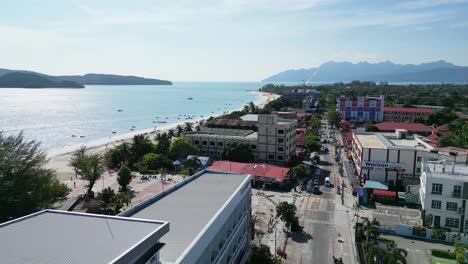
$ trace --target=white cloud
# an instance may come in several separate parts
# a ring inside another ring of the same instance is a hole
[[[434,7],[441,6],[447,6],[468,3],[468,0],[418,0],[414,1],[405,1],[399,4],[398,6],[402,8],[411,9],[421,9]]]

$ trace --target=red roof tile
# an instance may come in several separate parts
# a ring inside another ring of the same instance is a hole
[[[392,122],[383,122],[375,125],[380,131],[393,131],[397,129],[404,129],[408,131],[421,132],[426,132],[428,133],[433,132],[434,129],[430,127],[420,123],[412,123]]]
[[[439,138],[436,134],[432,134],[427,137],[427,138],[433,141],[438,139]]]
[[[238,173],[245,174],[250,174],[254,176],[259,177],[273,178],[277,181],[281,182],[281,181],[289,179],[288,173],[290,168],[270,164],[254,163],[245,163],[225,161],[216,161],[207,169],[210,170],[221,171]]]
[[[434,112],[430,109],[414,108],[409,108],[391,107],[384,107],[384,112],[410,112],[427,113],[432,113]]]

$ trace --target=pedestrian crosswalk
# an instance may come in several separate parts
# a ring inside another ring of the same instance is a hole
[[[329,201],[330,202],[334,204],[335,204],[335,199],[328,199],[315,196],[303,196],[302,198],[301,196],[301,201],[304,202],[321,202],[323,200]]]

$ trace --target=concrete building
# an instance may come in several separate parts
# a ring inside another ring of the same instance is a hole
[[[302,104],[302,110],[305,112],[310,112],[308,113],[316,112],[318,107],[318,101],[319,97],[317,96],[307,96],[303,99]]]
[[[416,134],[420,135],[427,136],[435,132],[435,129],[420,123],[414,123],[394,122],[381,122],[374,125],[378,128],[380,132],[394,132],[397,130],[405,130],[410,134]]]
[[[341,113],[343,119],[347,121],[365,122],[372,121],[381,122],[384,118],[384,97],[383,95],[375,97],[368,96],[350,97],[350,98],[342,96],[337,98],[337,105],[336,107],[337,111]]]
[[[411,105],[412,108],[425,109],[429,109],[435,112],[445,109],[445,107],[444,106],[440,106],[424,105]],[[394,104],[394,107],[404,107],[404,104]]]
[[[2,264],[37,263],[60,264],[64,263],[87,264],[113,263],[118,264],[134,264],[217,263],[221,264],[246,263],[250,253],[251,193],[251,175],[209,171],[201,171],[169,188],[138,205],[129,209],[117,216],[110,216],[50,210],[46,210],[7,222],[0,225],[0,256]]]
[[[426,118],[431,114],[435,112],[431,109],[425,108],[414,108],[394,107],[384,107],[384,121],[387,122],[414,122],[416,118]]]
[[[307,97],[314,97],[318,98],[320,96],[320,92],[316,91],[318,90],[310,89],[293,89],[295,90],[291,90],[287,91],[284,95],[283,93],[284,98],[292,102],[301,102]]]
[[[422,167],[420,195],[421,207],[422,205],[424,224],[427,226],[432,226],[444,228],[449,228],[453,231],[457,232],[468,233],[468,220],[465,216],[467,211],[468,189],[468,167],[465,165],[454,164],[445,160],[433,161],[428,161],[422,160]]]
[[[421,172],[421,161],[424,157],[429,160],[437,160],[444,159],[452,161],[456,163],[465,164],[468,162],[468,157],[465,153],[436,148],[432,145],[428,143],[426,138],[422,136],[408,134],[406,130],[398,130],[394,133],[382,133],[364,132],[358,129],[352,135],[351,151],[356,173],[361,179],[362,184],[366,180],[371,180],[390,183],[390,185],[399,184],[405,185],[409,184],[418,183]]]
[[[179,183],[175,186],[153,197],[139,205],[126,211],[120,215],[141,219],[161,219],[170,223],[171,231],[163,237],[164,246],[160,251],[160,262],[165,263],[245,263],[250,253],[251,179],[251,175],[210,171],[206,170],[195,174],[186,181]]]
[[[207,155],[215,159],[221,159],[223,149],[225,145],[231,142],[238,142],[248,144],[256,161],[284,164],[288,161],[295,152],[295,129],[297,121],[288,119],[282,119],[275,115],[258,115],[256,125],[253,125],[252,121],[232,120],[242,124],[248,122],[251,129],[245,129],[247,126],[237,127],[234,125],[228,125],[212,127],[202,127],[200,131],[187,133],[184,135],[191,139],[192,143],[199,147],[201,155]],[[253,128],[257,129],[256,132]]]
[[[41,263],[56,264],[70,263],[79,264],[100,264],[104,263],[127,264],[139,263],[150,264],[159,264],[159,251],[166,245],[160,242],[162,236],[169,232],[169,222],[137,219],[121,217],[89,214],[54,210],[45,210],[0,224],[0,256],[2,264]]]

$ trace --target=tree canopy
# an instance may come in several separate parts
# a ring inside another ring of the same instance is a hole
[[[198,155],[199,151],[198,147],[192,144],[191,140],[189,138],[185,137],[181,137],[177,138],[173,141],[172,142],[170,146],[170,155],[172,159],[186,158],[189,155]]]
[[[172,169],[172,161],[166,157],[162,155],[160,155],[153,153],[149,153],[145,155],[144,155],[141,161],[138,162],[136,166],[141,173],[157,173],[160,168]]]
[[[117,181],[120,186],[122,191],[124,192],[126,191],[128,186],[132,180],[132,174],[130,169],[129,169],[125,164],[121,166],[117,174],[118,174]]]
[[[294,204],[283,201],[278,204],[276,208],[276,216],[280,218],[281,220],[285,222],[286,225],[289,229],[297,220],[297,219],[295,215],[297,210],[295,205]]]
[[[95,183],[101,176],[105,172],[105,168],[104,164],[103,159],[96,154],[88,154],[87,149],[84,147],[75,151],[72,155],[70,161],[70,165],[75,166],[77,173],[86,180],[88,181],[87,188],[87,192],[88,196],[93,197],[94,195],[92,189]]]
[[[251,152],[249,144],[237,142],[228,142],[230,143],[226,143],[223,149],[222,156],[223,159],[226,160],[238,162],[253,162],[254,158]]]
[[[45,153],[40,150],[40,144],[33,141],[25,141],[21,132],[18,136],[6,136],[0,131],[0,222],[2,222],[29,214],[49,207],[59,199],[66,196],[70,191],[68,187],[57,180],[55,171],[46,168],[47,159]]]

